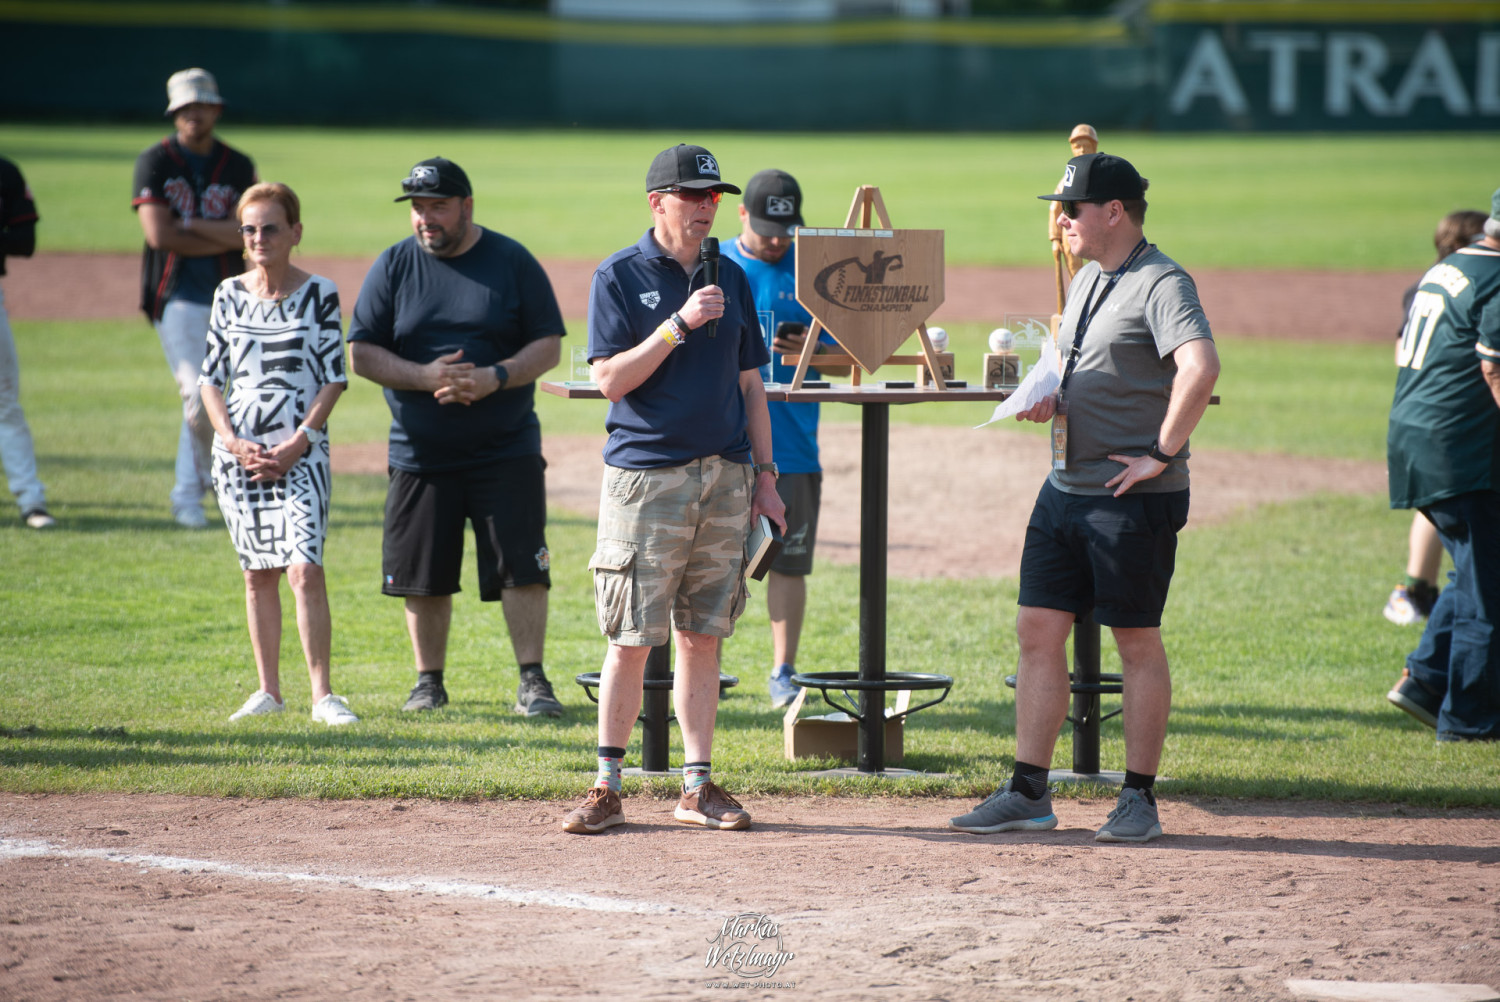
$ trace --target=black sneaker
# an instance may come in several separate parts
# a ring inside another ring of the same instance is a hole
[[[406,702],[402,708],[403,712],[434,710],[447,704],[448,696],[442,683],[434,678],[431,673],[419,673],[417,684],[413,687]]]
[[[552,717],[561,717],[564,708],[556,698],[550,683],[541,671],[521,672],[514,711],[530,717],[541,715]]]

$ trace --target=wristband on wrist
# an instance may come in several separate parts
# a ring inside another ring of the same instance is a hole
[[[670,322],[674,324],[682,337],[685,339],[691,331],[691,329],[679,312],[673,312],[669,318]]]
[[[1175,457],[1165,453],[1160,449],[1158,441],[1153,441],[1147,450],[1147,454],[1155,460],[1164,464],[1170,464]]]
[[[685,339],[670,321],[665,321],[656,329],[662,338],[675,347],[685,343]]]

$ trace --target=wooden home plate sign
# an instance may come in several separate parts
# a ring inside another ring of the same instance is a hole
[[[796,298],[866,372],[872,372],[886,361],[944,301],[943,230],[857,229],[800,227],[796,233]]]

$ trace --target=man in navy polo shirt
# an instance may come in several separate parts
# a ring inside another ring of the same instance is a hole
[[[534,408],[534,381],[558,362],[564,326],[549,280],[537,260],[518,242],[473,223],[472,187],[463,169],[447,159],[433,158],[414,165],[396,201],[409,200],[413,235],[385,250],[370,269],[354,309],[349,336],[353,371],[383,386],[392,417],[389,446],[390,485],[386,504],[382,570],[384,594],[403,597],[418,676],[403,711],[435,710],[448,703],[444,674],[453,595],[459,590],[465,520],[474,526],[481,601],[501,601],[519,671],[515,712],[560,717],[562,710],[542,667],[550,581],[550,557],[545,538],[546,500],[539,424]]]
[[[680,821],[716,829],[749,827],[750,814],[711,779],[711,751],[719,691],[719,647],[745,606],[745,547],[752,517],[764,514],[784,529],[784,507],[776,491],[770,424],[760,369],[769,359],[745,273],[730,260],[722,261],[718,284],[710,284],[700,261],[701,244],[711,230],[722,193],[740,190],[722,180],[717,160],[703,147],[679,145],[659,153],[647,174],[646,189],[653,225],[638,242],[606,259],[593,276],[589,312],[589,355],[595,382],[611,402],[596,553],[592,559],[599,626],[610,642],[600,679],[598,778],[583,804],[564,819],[564,831],[589,834],[624,822],[619,793],[622,758],[641,705],[643,674],[650,647],[676,641],[674,701],[684,741],[684,790],[673,815]]]

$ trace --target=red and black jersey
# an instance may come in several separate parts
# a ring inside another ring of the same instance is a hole
[[[210,153],[208,170],[196,177],[174,133],[141,153],[135,165],[132,206],[162,204],[171,207],[176,218],[231,219],[241,194],[258,181],[252,159],[216,139]],[[153,322],[160,318],[166,302],[171,298],[180,270],[180,256],[172,252],[152,249],[148,244],[143,248],[141,308]],[[240,251],[229,251],[215,257],[221,281],[244,270]]]
[[[38,217],[32,195],[18,167],[7,159],[0,157],[0,277],[5,274],[5,258],[7,254],[30,256],[34,247],[35,236],[34,231]]]

